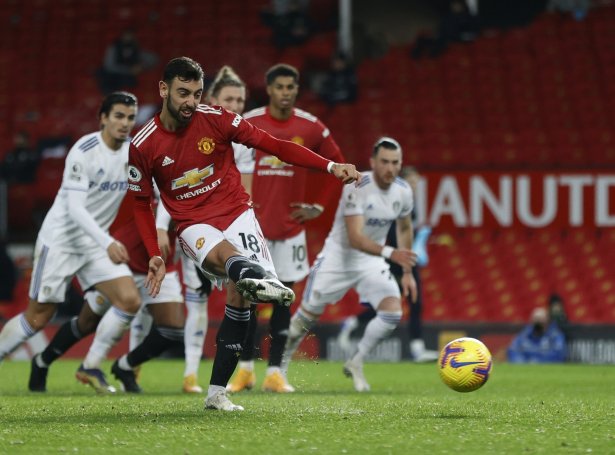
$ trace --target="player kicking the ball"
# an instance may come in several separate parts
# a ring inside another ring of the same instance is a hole
[[[353,165],[334,163],[292,142],[279,140],[246,122],[241,116],[217,106],[199,105],[203,90],[203,71],[198,63],[186,57],[172,59],[165,67],[159,91],[163,101],[162,110],[135,135],[130,147],[129,190],[135,197],[135,218],[150,258],[147,287],[154,296],[159,290],[166,269],[157,242],[156,227],[150,204],[153,178],[159,188],[162,201],[176,224],[182,249],[217,286],[228,277],[247,301],[275,303],[288,306],[294,301],[294,293],[277,279],[267,246],[250,204],[250,198],[241,185],[240,176],[234,161],[232,142],[261,149],[289,163],[332,173],[347,184],[361,179]],[[227,399],[225,387],[237,363],[247,331],[250,314],[248,306],[227,304],[225,315],[217,335],[217,347],[205,408],[231,411],[244,409]]]
[[[355,288],[363,300],[373,304],[377,314],[369,323],[354,355],[344,366],[344,373],[353,378],[355,389],[360,392],[369,391],[370,387],[363,374],[363,362],[366,355],[382,340],[391,334],[401,320],[402,311],[399,287],[389,270],[385,257],[402,266],[404,272],[401,282],[404,295],[410,295],[416,300],[416,284],[411,273],[411,267],[416,261],[416,255],[410,250],[412,243],[412,226],[410,215],[412,208],[412,191],[409,185],[398,176],[401,169],[402,152],[397,140],[384,136],[375,143],[370,161],[373,172],[364,175],[359,187],[346,186],[343,191],[332,228],[310,272],[301,305],[292,318],[282,366],[285,373],[293,355],[302,340],[324,311],[326,305],[337,302],[351,288]],[[384,245],[388,229],[397,219],[399,248],[395,249]]]

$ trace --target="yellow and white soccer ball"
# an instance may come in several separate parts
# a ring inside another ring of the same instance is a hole
[[[456,339],[447,344],[442,350],[439,356],[438,365],[440,376],[444,383],[453,390],[460,392],[470,392],[478,389],[486,383],[492,370],[492,357],[490,352],[486,346],[480,341],[473,338],[466,337]]]

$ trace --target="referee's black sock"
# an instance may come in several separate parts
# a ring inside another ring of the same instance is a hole
[[[164,351],[177,345],[183,343],[183,328],[177,328],[153,325],[149,333],[140,345],[139,345],[128,354],[126,359],[129,366],[134,368],[151,359],[160,356]]]
[[[210,385],[225,387],[231,377],[240,357],[248,328],[250,317],[250,309],[237,308],[227,305],[225,311],[225,315],[216,337],[217,346],[210,381]]]
[[[49,344],[41,354],[41,361],[48,366],[70,349],[76,343],[83,338],[83,334],[79,331],[77,321],[79,316],[76,316],[63,324],[53,337]]]

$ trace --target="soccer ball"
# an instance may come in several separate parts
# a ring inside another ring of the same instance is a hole
[[[492,368],[492,357],[487,347],[480,341],[474,338],[464,337],[452,341],[443,348],[439,356],[438,363],[440,377],[447,386],[456,391],[461,392],[470,392],[478,389],[486,383]]]

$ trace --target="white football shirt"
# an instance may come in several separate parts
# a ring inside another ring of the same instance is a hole
[[[360,215],[364,217],[363,234],[380,245],[384,245],[391,225],[396,219],[406,217],[411,213],[413,205],[413,198],[412,191],[408,183],[400,178],[396,178],[388,189],[383,190],[375,183],[372,172],[363,173],[361,184],[357,187],[351,184],[344,186],[337,210],[332,228],[326,240],[322,251],[319,256],[323,256],[339,264],[341,268],[346,270],[361,269],[361,264],[374,258],[374,256],[355,249],[350,246],[345,220],[346,216]]]
[[[61,188],[45,218],[39,234],[44,243],[65,252],[80,253],[95,247],[100,248],[97,242],[80,227],[70,216],[71,210],[67,201],[69,192],[74,191],[86,192],[85,208],[92,216],[97,225],[106,233],[115,218],[123,198],[127,191],[129,140],[125,142],[119,150],[112,150],[104,143],[100,131],[83,136],[73,145],[66,158]]]

